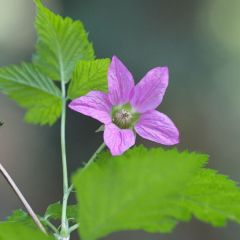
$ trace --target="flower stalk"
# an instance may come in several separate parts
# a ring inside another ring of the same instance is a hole
[[[106,146],[104,142],[103,142],[95,152],[86,164],[84,168],[84,170],[88,168],[96,158],[98,155],[105,147]]]

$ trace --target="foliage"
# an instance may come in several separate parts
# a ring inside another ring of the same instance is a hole
[[[37,124],[53,124],[61,114],[61,95],[60,91],[49,78],[41,73],[37,67],[30,63],[23,63],[20,65],[15,65],[8,67],[4,67],[0,68],[0,91],[7,95],[12,99],[17,102],[20,106],[27,109],[27,112],[24,118],[29,122]]]
[[[34,58],[34,62],[46,73],[54,80],[60,80],[62,79],[66,82],[68,82],[70,78],[75,65],[77,61],[82,60],[90,60],[94,59],[94,51],[92,45],[87,38],[87,34],[82,23],[79,21],[74,21],[70,18],[63,18],[60,16],[55,14],[45,7],[42,4],[40,0],[35,0],[37,7],[37,15],[35,24],[38,35],[38,41],[36,47],[37,53]]]
[[[59,220],[61,219],[62,205],[60,202],[55,202],[57,203],[50,204],[47,209],[45,213],[44,219],[45,218],[49,218],[55,220]],[[77,206],[75,205],[68,205],[67,210],[67,216],[72,220],[76,221],[77,217]]]
[[[43,233],[38,230],[37,230],[21,224],[19,223],[14,223],[6,222],[0,224],[0,240],[44,240],[52,240],[55,238],[48,236],[44,235]]]
[[[225,176],[217,173],[213,170],[209,169],[202,169],[193,179],[190,183],[185,190],[182,195],[181,201],[179,201],[186,210],[190,216],[192,214],[198,219],[205,222],[210,223],[214,226],[223,226],[226,224],[227,220],[231,220],[240,223],[240,192],[239,188],[236,183]]]
[[[136,148],[119,157],[114,158],[105,153],[100,156],[97,162],[93,164],[87,169],[82,169],[72,178],[77,191],[77,196],[79,203],[78,218],[81,223],[80,234],[83,240],[91,240],[98,239],[112,232],[124,230],[141,229],[150,232],[169,232],[174,228],[178,221],[189,221],[193,215],[200,220],[213,224],[215,226],[223,226],[227,220],[240,221],[240,192],[235,183],[226,177],[208,169],[202,168],[207,159],[206,155],[185,152],[180,153],[175,150],[168,150],[156,149],[148,150],[141,147]]]
[[[27,225],[25,226],[31,227],[36,229],[36,225],[34,223],[32,219],[26,212],[21,209],[16,209],[18,210],[13,211],[12,215],[11,215],[7,218],[6,222],[13,223],[21,223],[23,225]]]
[[[187,152],[179,153],[175,149],[166,151],[162,149],[156,149],[148,150],[142,147],[137,147],[121,156],[113,158],[107,153],[101,155],[96,163],[92,164],[89,168],[81,170],[74,176],[73,182],[77,191],[77,197],[80,204],[78,214],[81,225],[80,232],[81,237],[85,240],[97,239],[115,231],[131,229],[141,229],[152,232],[168,232],[176,223],[175,218],[169,218],[178,212],[174,213],[172,207],[167,205],[168,199],[179,194],[207,159],[206,155],[191,154]]]
[[[68,92],[68,94],[69,98],[73,99],[78,97],[84,95],[93,90],[99,90],[103,91],[107,90],[107,72],[110,61],[109,59],[96,59],[98,60],[88,61],[79,61],[74,70],[72,80],[69,87]]]
[[[7,67],[0,68],[0,91],[8,96],[15,101],[22,107],[27,109],[25,119],[28,123],[44,125],[46,124],[50,125],[54,124],[61,114],[61,92],[52,80],[64,80],[67,84],[73,73],[73,81],[70,85],[69,93],[71,97],[78,97],[91,89],[100,90],[106,89],[106,75],[109,59],[94,60],[94,51],[92,45],[87,38],[87,34],[81,21],[74,21],[69,18],[64,18],[55,14],[41,4],[41,0],[35,0],[37,8],[36,24],[36,28],[38,35],[38,40],[36,46],[36,53],[33,58],[33,63],[24,63]],[[78,61],[78,63],[75,69],[75,65]]]
[[[226,177],[212,170],[206,168],[207,155],[185,152],[180,153],[176,149],[164,150],[160,148],[148,150],[141,146],[134,148],[123,155],[114,158],[107,152],[100,154],[96,162],[78,171],[72,178],[76,193],[78,204],[67,206],[67,217],[74,222],[78,222],[80,226],[79,231],[82,240],[95,240],[116,231],[141,229],[150,232],[170,232],[179,221],[188,221],[193,217],[216,226],[224,226],[228,220],[240,223],[240,190],[237,184]],[[92,90],[106,91],[107,87],[107,73],[110,59],[94,59],[94,50],[82,23],[68,18],[63,18],[44,7],[40,0],[35,0],[37,8],[36,27],[38,38],[36,46],[36,53],[33,58],[33,63],[25,63],[0,68],[0,92],[8,96],[27,111],[25,117],[29,123],[52,125],[60,117],[63,97],[58,87],[59,83],[52,80],[61,80],[68,88],[67,99],[73,99],[83,95]],[[38,231],[32,220],[27,213],[21,210],[16,210],[6,221],[0,223],[0,240],[33,240],[54,239],[44,235]],[[41,221],[58,236],[58,229],[48,220],[61,221],[62,209],[62,204],[58,201],[48,207],[44,216]],[[76,223],[71,229],[76,229]]]

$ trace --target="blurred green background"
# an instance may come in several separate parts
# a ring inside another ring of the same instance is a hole
[[[240,0],[181,0],[118,0],[70,0],[58,1],[49,0],[48,4],[57,12],[63,15],[82,20],[89,32],[89,39],[94,42],[97,58],[110,57],[115,54],[123,60],[135,76],[135,80],[140,80],[146,71],[158,65],[167,65],[170,69],[170,84],[162,104],[158,109],[172,118],[180,130],[181,134],[181,142],[177,148],[209,153],[210,159],[209,166],[229,176],[236,181],[240,181],[240,132],[239,128],[240,118],[240,30],[239,26],[240,18]],[[59,121],[53,128],[27,125],[22,119],[25,112],[4,96],[0,94],[0,119],[6,123],[0,132],[0,160],[12,175],[31,204],[39,212],[43,212],[48,203],[58,201],[61,197],[62,185],[60,152]],[[34,3],[30,0],[0,0],[0,65],[2,66],[30,59],[33,52],[36,39],[34,27]],[[102,141],[102,136],[93,132],[101,125],[96,121],[69,110],[67,118],[67,147],[70,173],[81,166]],[[229,224],[226,228],[216,229],[194,220],[190,223],[180,223],[171,235],[148,234],[141,232],[116,233],[104,239],[109,240],[125,239],[172,240],[179,239],[190,240],[223,240],[236,239],[240,237],[240,227],[235,224]],[[4,219],[14,209],[22,206],[0,176],[0,218]],[[143,143],[147,146],[155,146],[151,143],[138,138],[138,143]]]

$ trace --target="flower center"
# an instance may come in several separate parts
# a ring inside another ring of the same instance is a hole
[[[131,106],[128,104],[124,104],[126,105],[122,105],[113,107],[112,112],[112,122],[122,129],[127,129],[133,127],[134,125],[137,121],[139,117],[139,114],[133,110]]]

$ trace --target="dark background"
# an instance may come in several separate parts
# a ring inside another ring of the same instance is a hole
[[[180,130],[181,134],[181,142],[177,148],[209,153],[210,159],[209,166],[229,176],[236,181],[240,180],[240,171],[239,146],[240,132],[239,128],[240,118],[240,79],[240,30],[239,26],[240,18],[240,0],[204,0],[200,1],[194,0],[100,0],[72,0],[58,1],[48,0],[51,7],[63,15],[82,20],[89,32],[89,39],[94,42],[97,58],[110,57],[115,54],[123,60],[132,72],[138,81],[147,70],[158,65],[167,65],[170,69],[170,84],[162,104],[159,109],[172,118]],[[33,207],[39,212],[43,212],[49,203],[58,201],[61,197],[61,162],[60,153],[59,122],[53,128],[28,125],[22,121],[25,112],[4,96],[0,94],[0,119],[6,123],[0,132],[0,161],[10,172]],[[34,3],[29,0],[0,0],[0,66],[30,59],[33,52],[36,38],[34,27]],[[73,172],[76,168],[82,166],[82,161],[86,161],[101,142],[102,135],[93,133],[100,124],[96,121],[68,110],[67,123],[67,144],[69,167],[69,171]],[[176,239],[193,240],[209,240],[216,239],[221,240],[238,239],[240,235],[240,228],[235,224],[230,224],[225,228],[219,230],[194,220],[190,223],[180,223],[171,235],[154,234],[150,235],[142,232],[117,233],[104,239],[110,240],[125,239],[172,240]],[[0,218],[4,219],[14,209],[22,207],[4,180],[0,176]],[[143,142],[147,147],[155,144],[138,139],[138,143]]]

